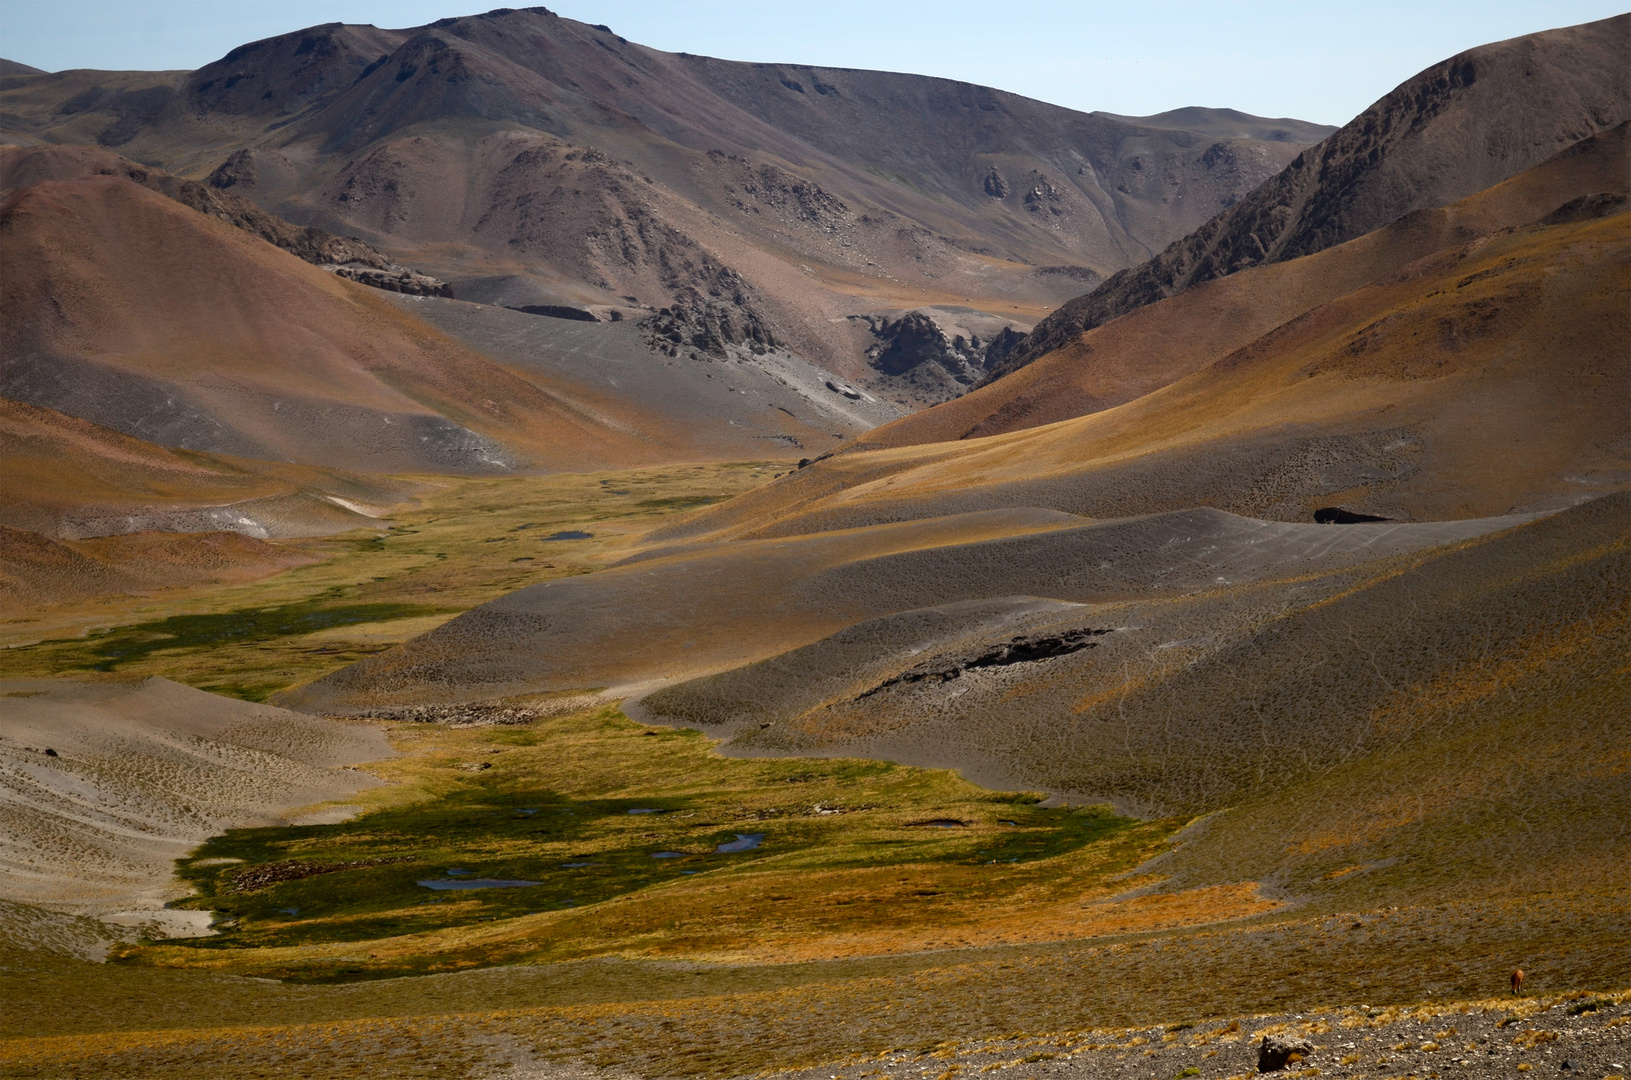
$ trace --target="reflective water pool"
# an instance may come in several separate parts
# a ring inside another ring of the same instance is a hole
[[[716,853],[727,853],[751,850],[760,846],[765,834],[736,834],[737,840],[718,845],[715,850]]]
[[[521,880],[508,880],[484,878],[465,878],[461,879],[427,879],[416,882],[419,886],[435,890],[455,890],[528,887],[540,884],[540,882]]]

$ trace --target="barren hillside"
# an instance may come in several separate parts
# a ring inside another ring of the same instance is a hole
[[[452,282],[456,296],[514,306],[616,308],[641,318],[676,304],[698,319],[719,306],[830,370],[911,408],[957,395],[1001,357],[988,346],[1006,328],[1024,329],[1053,306],[1118,269],[1139,262],[1263,182],[1329,129],[1291,119],[1267,120],[1225,110],[1188,109],[1145,120],[1075,112],[971,84],[882,72],[739,63],[659,52],[540,9],[505,10],[403,30],[330,24],[245,45],[195,72],[15,74],[0,89],[0,119],[19,141],[96,142],[249,199],[295,222],[366,239],[395,258]],[[934,330],[908,339],[911,362],[900,363],[900,317],[921,310]],[[870,362],[894,347],[888,371]]]
[[[1076,335],[1161,298],[1250,267],[1301,257],[1386,226],[1413,210],[1442,205],[1483,189],[1536,164],[1581,139],[1631,118],[1631,15],[1479,46],[1435,65],[1402,84],[1323,142],[1301,154],[1273,179],[1143,265],[1125,271],[1051,315],[1011,358],[987,377],[998,378],[1072,340]]]

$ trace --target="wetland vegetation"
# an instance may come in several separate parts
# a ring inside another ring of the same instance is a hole
[[[0,615],[0,645],[5,645],[8,677],[104,673],[162,676],[212,691],[258,702],[289,686],[308,681],[429,630],[462,611],[529,584],[591,571],[628,553],[638,538],[665,517],[745,491],[787,467],[784,461],[676,465],[610,474],[561,474],[493,479],[425,478],[416,502],[393,510],[380,531],[363,530],[335,537],[276,542],[320,561],[250,583],[163,591],[144,596],[107,597]]]
[[[1005,921],[1019,908],[1043,909],[1083,893],[1150,856],[1181,821],[1138,822],[1100,808],[1045,807],[1039,795],[982,790],[948,772],[851,759],[732,759],[711,753],[711,740],[694,731],[652,731],[604,708],[512,727],[392,723],[388,731],[403,755],[369,768],[393,783],[359,796],[365,812],[345,824],[236,829],[201,846],[179,869],[198,894],[180,904],[215,912],[217,936],[127,948],[123,962],[213,969],[307,981],[345,981],[504,963],[572,960],[601,955],[717,959],[841,954],[850,935],[900,931],[904,942],[978,943],[999,904]],[[428,892],[423,881],[462,876],[536,885]],[[928,814],[954,815],[966,827],[948,830],[918,828]],[[368,943],[363,961],[333,947]]]

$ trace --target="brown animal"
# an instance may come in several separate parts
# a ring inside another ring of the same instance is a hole
[[[1513,971],[1511,978],[1511,985],[1512,993],[1516,994],[1520,992],[1525,973],[1520,969]]]

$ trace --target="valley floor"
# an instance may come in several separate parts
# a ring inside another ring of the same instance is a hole
[[[1252,1074],[1262,1033],[1307,1033],[1316,1048],[1291,1074],[1352,1078],[1617,1075],[1631,1039],[1625,871],[1585,855],[1477,891],[1444,887],[1459,872],[1428,857],[1339,868],[1311,889],[1266,879],[1185,885],[1164,862],[1208,827],[1188,816],[1142,820],[1029,792],[981,788],[951,771],[845,757],[722,757],[703,733],[639,724],[582,692],[352,721],[383,733],[397,755],[361,767],[386,782],[334,803],[362,813],[230,829],[176,863],[195,895],[171,906],[213,913],[217,934],[185,940],[139,941],[90,919],[0,899],[0,1075],[24,1077],[497,1077],[604,1080],[632,1077],[973,1077],[1225,1080]],[[739,492],[787,466],[761,464],[451,483],[394,516],[386,533],[287,543],[324,558],[252,583],[69,606],[9,625],[8,675],[126,680],[151,674],[253,700],[322,675],[520,585],[588,572],[631,553],[665,515]],[[1532,997],[1503,996],[1507,975],[1521,966]],[[471,878],[536,883],[465,890]]]

